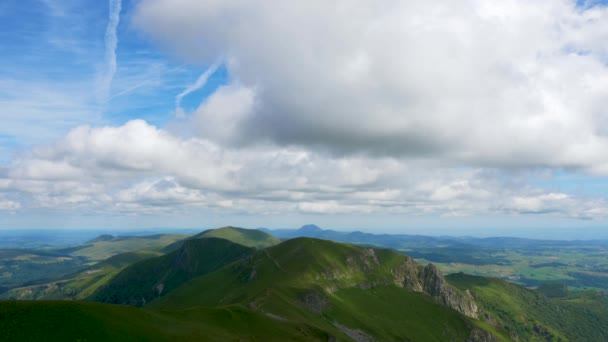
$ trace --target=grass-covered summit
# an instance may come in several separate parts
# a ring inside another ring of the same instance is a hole
[[[207,238],[212,237],[225,239],[244,246],[253,247],[260,249],[276,245],[281,242],[279,239],[259,230],[234,227],[230,226],[204,231],[192,237],[193,239],[200,238]]]
[[[269,234],[259,230],[234,227],[229,226],[207,230],[183,240],[174,243],[164,248],[163,251],[168,252],[175,251],[183,245],[184,241],[196,239],[209,238],[219,238],[231,241],[244,246],[262,249],[279,244],[281,240]]]

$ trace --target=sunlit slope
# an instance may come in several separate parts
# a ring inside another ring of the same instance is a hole
[[[188,310],[155,312],[138,309],[133,307],[95,303],[56,301],[30,301],[6,302],[0,301],[0,336],[3,341],[327,341],[330,335],[308,325],[285,322],[255,313],[243,307],[233,306],[214,308],[196,308]]]
[[[166,252],[171,252],[178,249],[182,245],[184,241],[188,240],[206,238],[218,238],[225,239],[244,246],[258,248],[256,249],[261,249],[279,244],[281,240],[271,235],[261,231],[252,229],[237,228],[237,227],[229,226],[215,229],[207,230],[188,238],[174,243],[168,246],[163,250]]]
[[[227,264],[251,254],[255,249],[237,244],[227,240],[215,238],[187,239],[179,250],[134,264],[124,269],[107,283],[99,288],[89,299],[95,301],[116,304],[126,304],[140,306],[170,292],[191,279],[218,269]]]
[[[168,295],[148,304],[147,309],[181,310],[200,306],[241,305],[261,314],[287,322],[310,324],[335,336],[345,335],[360,339],[444,341],[448,338],[455,341],[466,341],[474,328],[467,317],[443,304],[446,296],[451,296],[452,304],[459,303],[466,310],[472,310],[465,295],[446,286],[431,269],[421,267],[408,257],[388,250],[370,249],[327,241],[307,238],[297,238],[261,251],[207,275],[194,279]],[[435,289],[439,292],[431,293]]]
[[[512,337],[524,341],[556,341],[560,340],[583,341],[608,341],[608,302],[606,298],[600,295],[586,294],[577,294],[576,297],[549,299],[545,295],[499,279],[472,276],[460,273],[447,276],[449,282],[464,291],[470,291],[483,312],[489,317],[486,321],[494,326],[502,328]]]

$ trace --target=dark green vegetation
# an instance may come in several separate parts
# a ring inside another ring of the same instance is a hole
[[[255,249],[243,246],[224,239],[208,237],[208,238],[187,239],[179,249],[166,255],[138,262],[126,268],[97,290],[90,300],[114,304],[124,304],[142,306],[161,296],[166,295],[181,285],[194,278],[211,272],[229,263],[242,258],[252,253]]]
[[[0,286],[8,289],[30,283],[40,279],[52,279],[83,268],[86,262],[85,258],[55,251],[37,250],[5,249],[0,249]]]
[[[32,300],[50,299],[54,300],[63,299],[74,299],[79,300],[84,299],[89,296],[101,286],[118,274],[121,270],[127,266],[140,261],[160,255],[158,252],[144,251],[137,251],[118,254],[75,273],[63,276],[59,280],[38,282],[32,285],[13,288],[4,293],[0,297],[6,299]]]
[[[502,280],[455,273],[445,277],[434,264],[420,265],[408,256],[388,249],[364,247],[311,238],[295,238],[280,243],[261,232],[225,227],[162,246],[117,255],[66,277],[63,283],[55,282],[56,289],[46,288],[45,296],[35,298],[87,298],[87,302],[0,302],[0,336],[3,341],[36,340],[204,340],[283,341],[287,340],[350,341],[608,341],[608,300],[599,292],[570,291],[562,282],[547,282],[534,291]],[[567,261],[547,261],[535,264],[538,269],[568,265]],[[116,239],[110,236],[101,236],[90,244],[110,243]],[[320,229],[305,226],[305,234],[319,234]],[[489,255],[495,261],[506,262],[501,255]],[[429,240],[419,248],[427,248],[438,241]],[[461,246],[452,246],[452,250],[467,251]],[[488,245],[508,242],[487,240]],[[36,286],[20,290],[33,292]],[[431,248],[451,248],[448,244]],[[511,246],[522,241],[510,241]]]
[[[0,302],[0,336],[3,341],[210,341],[308,341],[313,340],[328,341],[328,334],[303,324],[285,322],[261,315],[239,306],[230,306],[214,308],[198,308],[176,311],[162,311],[142,310],[131,307],[105,304],[74,302],[21,301],[17,302]]]
[[[81,245],[70,247],[51,247],[32,250],[16,249],[0,249],[0,298],[29,299],[79,299],[83,298],[80,294],[88,295],[98,286],[97,282],[103,279],[107,280],[121,268],[131,263],[153,256],[160,255],[160,250],[167,245],[183,239],[184,235],[165,235],[115,237],[105,235]],[[106,260],[115,256],[114,260]]]
[[[446,277],[448,281],[462,290],[469,290],[482,311],[482,317],[491,324],[503,329],[514,339],[525,341],[608,341],[608,300],[599,293],[591,291],[561,298],[555,298],[551,299],[540,293],[498,279],[473,276],[462,274],[453,274]]]
[[[76,338],[105,340],[121,338],[153,340],[193,339],[214,340],[337,340],[406,339],[432,341],[442,341],[447,338],[457,341],[465,341],[475,329],[469,318],[448,306],[462,305],[462,312],[473,315],[470,299],[447,285],[433,267],[420,267],[406,256],[387,250],[370,249],[315,239],[296,239],[259,251],[216,238],[187,240],[180,250],[160,258],[147,260],[124,269],[135,271],[138,267],[154,260],[159,269],[172,275],[173,262],[179,261],[186,270],[203,260],[229,263],[214,272],[195,278],[168,294],[146,305],[144,311],[123,306],[58,302],[54,303],[8,302],[0,304],[3,327],[10,339],[34,338],[28,330],[38,331],[53,327],[52,337],[60,339]],[[246,252],[246,256],[235,261],[220,257],[235,250]],[[28,324],[37,329],[25,329]]]
[[[445,273],[463,273],[500,278],[529,287],[535,287],[550,281],[557,281],[568,285],[571,291],[594,289],[608,290],[608,241],[576,241],[534,240],[518,238],[431,237],[427,236],[375,234],[356,232],[347,233],[321,229],[313,225],[308,225],[296,230],[264,230],[280,238],[312,237],[363,245],[378,246],[394,249],[409,255],[424,264],[431,262],[437,265]]]

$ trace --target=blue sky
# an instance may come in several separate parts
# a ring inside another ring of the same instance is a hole
[[[136,118],[143,118],[153,124],[162,126],[172,119],[175,95],[185,86],[195,81],[199,74],[205,70],[206,66],[188,64],[167,55],[132,27],[126,18],[122,18],[117,31],[120,42],[116,52],[118,68],[111,85],[109,100],[98,102],[93,96],[96,90],[96,79],[103,72],[105,48],[104,35],[108,21],[109,4],[105,2],[65,1],[17,1],[9,0],[3,3],[0,13],[2,19],[0,38],[2,49],[0,74],[5,83],[3,93],[14,101],[30,102],[31,111],[2,113],[6,123],[1,133],[3,147],[14,146],[21,148],[58,139],[78,124],[107,125],[119,125]],[[218,85],[225,82],[226,74],[220,71],[210,79],[209,85],[184,100],[188,109],[195,106]],[[46,120],[42,112],[49,107],[58,112],[65,112],[64,116],[55,120]],[[124,1],[121,16],[127,16],[134,6],[130,1]],[[36,134],[28,134],[22,127],[36,125]],[[50,100],[54,92],[64,98]]]
[[[341,8],[318,0],[305,4],[252,1],[231,5],[208,1],[180,0],[101,1],[67,0],[5,0],[0,8],[0,228],[95,228],[212,227],[218,225],[288,227],[313,222],[329,228],[398,231],[498,234],[529,229],[597,229],[605,226],[608,215],[608,112],[608,49],[608,12],[603,1],[476,2],[420,2],[383,4],[359,0]]]

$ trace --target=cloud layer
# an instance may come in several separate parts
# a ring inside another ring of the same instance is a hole
[[[389,157],[344,156],[339,157],[295,147],[255,146],[244,148],[225,148],[212,141],[198,138],[180,138],[137,119],[118,127],[76,128],[63,139],[51,145],[39,147],[13,162],[0,176],[0,194],[8,195],[7,199],[0,198],[0,207],[5,210],[17,210],[22,204],[29,208],[48,208],[77,209],[118,213],[140,213],[170,212],[184,208],[205,208],[224,213],[247,213],[261,215],[294,213],[309,214],[398,214],[414,216],[451,216],[547,214],[576,218],[605,218],[608,213],[608,203],[604,199],[576,197],[563,193],[531,187],[524,181],[482,169],[453,170],[419,161],[415,162]]]
[[[438,217],[448,219],[454,217],[547,217],[602,220],[608,218],[608,198],[565,191],[551,179],[555,173],[608,176],[608,10],[603,6],[583,7],[570,0],[440,1],[296,1],[141,0],[129,14],[129,28],[139,29],[165,49],[166,56],[177,56],[189,66],[209,67],[192,86],[181,82],[188,68],[149,65],[160,57],[148,52],[127,61],[116,79],[117,92],[110,98],[110,86],[116,70],[117,29],[122,2],[111,0],[105,45],[105,68],[97,88],[101,102],[124,101],[126,109],[138,89],[138,108],[157,108],[160,92],[169,99],[166,116],[173,117],[173,105],[180,115],[182,100],[192,100],[202,87],[216,89],[194,110],[170,122],[145,113],[135,120],[126,115],[110,124],[83,125],[81,120],[67,123],[71,131],[54,142],[25,149],[0,167],[0,212],[63,210],[81,215],[115,216],[210,211],[221,215],[252,214],[267,218],[279,215],[369,214],[373,217]],[[60,122],[73,98],[56,96],[55,86],[45,84],[42,102],[54,108],[48,117]],[[15,86],[9,78],[0,87],[16,89],[4,101],[13,109],[35,107],[37,119],[45,109],[23,103],[25,85]],[[229,80],[222,85],[205,86],[213,73],[226,68]],[[546,177],[550,186],[537,185],[537,178]],[[135,57],[142,53],[136,48],[129,52]],[[159,92],[145,93],[156,85]],[[180,75],[168,80],[163,74]]]
[[[213,96],[194,114],[202,137],[234,145],[270,140],[280,145],[293,145],[324,149],[339,154],[365,153],[369,155],[439,159],[452,165],[491,167],[559,167],[579,169],[602,174],[608,173],[608,138],[608,66],[608,10],[602,6],[584,9],[570,0],[444,1],[318,1],[295,2],[250,0],[237,2],[185,0],[147,0],[141,2],[134,16],[137,26],[188,61],[207,64],[223,57],[235,84]],[[238,106],[238,114],[223,115],[222,103],[231,114]]]

